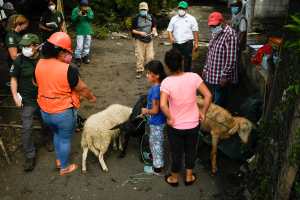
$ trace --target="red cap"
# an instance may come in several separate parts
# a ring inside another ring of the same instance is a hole
[[[210,14],[208,18],[208,26],[214,26],[219,24],[224,21],[223,15],[219,12],[214,12]]]

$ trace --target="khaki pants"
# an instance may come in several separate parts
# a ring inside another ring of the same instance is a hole
[[[149,42],[151,43],[146,43],[139,41],[141,40],[136,39],[135,42],[135,47],[136,65],[136,70],[137,72],[141,72],[144,71],[144,65],[150,61],[154,59],[154,54],[153,41]]]

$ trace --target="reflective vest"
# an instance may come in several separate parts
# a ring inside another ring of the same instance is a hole
[[[36,82],[38,86],[38,97],[37,101],[40,107],[44,112],[51,113],[58,113],[62,112],[67,109],[72,107],[79,108],[80,104],[79,95],[74,91],[70,87],[67,76],[68,72],[69,64],[65,63],[53,58],[49,59],[40,59],[37,64],[35,71]]]

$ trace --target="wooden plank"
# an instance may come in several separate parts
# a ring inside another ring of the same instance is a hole
[[[22,126],[23,125],[15,124],[0,124],[0,127],[5,128],[20,128],[21,130]],[[42,127],[37,125],[35,125],[31,128],[39,130],[43,128]]]

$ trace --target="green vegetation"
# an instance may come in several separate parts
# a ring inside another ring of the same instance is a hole
[[[289,24],[285,26],[287,29],[295,33],[296,39],[291,40],[286,42],[285,47],[293,49],[300,53],[300,14],[291,16],[293,23],[291,24]]]
[[[92,0],[90,5],[94,12],[95,18],[93,22],[94,24],[95,37],[99,39],[104,39],[108,37],[111,32],[118,32],[122,30],[130,30],[132,26],[132,17],[136,16],[138,12],[138,6],[141,0]],[[178,1],[176,0],[148,0],[149,7],[152,14],[161,16],[158,18],[162,20],[162,12],[166,9],[170,8],[175,7]],[[68,8],[67,13],[69,13],[74,7],[78,5],[71,0],[64,0],[65,8]]]
[[[273,88],[270,95],[271,109],[259,127],[260,131],[259,140],[259,158],[255,172],[256,180],[254,199],[260,200],[272,200],[276,191],[281,168],[287,161],[289,165],[299,166],[300,162],[300,128],[296,131],[292,144],[289,140],[291,129],[290,125],[294,118],[299,116],[294,116],[295,106],[300,96],[300,72],[299,67],[300,61],[299,57],[300,47],[300,19],[298,14],[291,17],[291,23],[285,26],[288,30],[285,34],[285,41],[284,46],[281,52],[281,56],[282,60],[277,67],[275,65],[276,71],[272,86]],[[300,195],[299,171],[298,173],[298,178],[294,183],[292,195],[299,197]],[[289,154],[286,162],[286,152]],[[292,149],[288,152],[286,151]]]

